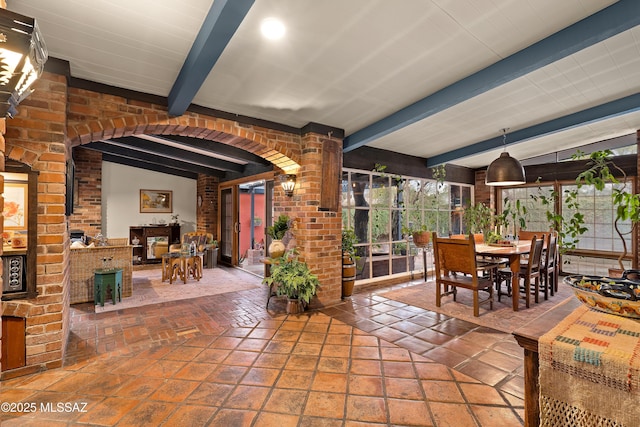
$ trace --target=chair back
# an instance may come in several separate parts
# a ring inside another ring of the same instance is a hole
[[[557,256],[557,236],[552,232],[548,234],[546,251],[545,260],[544,264],[547,269],[555,267]]]
[[[484,235],[481,233],[477,233],[472,235],[474,240],[476,244],[480,244],[484,243]],[[468,239],[470,235],[460,234],[453,234],[449,236],[449,237],[453,239]]]
[[[531,248],[526,271],[526,275],[529,276],[539,275],[541,268],[542,254],[544,243],[544,238],[537,238],[537,236],[533,236],[531,243]]]
[[[449,238],[439,237],[434,233],[433,237],[436,274],[438,278],[442,277],[449,273],[459,273],[468,274],[473,277],[477,276],[475,249],[475,240],[468,235],[466,239],[458,238]]]
[[[522,241],[532,240],[533,237],[536,237],[541,240],[546,240],[548,235],[553,233],[550,231],[535,231],[518,229],[518,238],[521,242]]]

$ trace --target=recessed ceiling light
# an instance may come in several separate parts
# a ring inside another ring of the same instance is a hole
[[[261,31],[264,37],[271,40],[275,40],[279,39],[283,37],[286,31],[284,24],[279,19],[275,18],[267,18],[262,21],[261,27]]]

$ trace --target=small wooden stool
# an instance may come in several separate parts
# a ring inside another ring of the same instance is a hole
[[[98,269],[94,270],[94,304],[99,304],[103,307],[106,297],[106,291],[108,287],[110,289],[113,303],[115,305],[117,301],[121,302],[122,292],[122,269],[112,268],[114,269]]]

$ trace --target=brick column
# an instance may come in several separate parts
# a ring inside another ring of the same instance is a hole
[[[5,143],[4,136],[6,128],[6,119],[1,117],[0,122],[0,171],[5,171]],[[4,219],[1,213],[3,211],[4,203],[4,199],[2,195],[4,192],[4,176],[0,174],[0,235],[4,232],[3,226],[4,224]],[[0,264],[0,320],[1,322],[3,311],[3,305],[1,301],[3,286],[2,276],[3,270],[2,262]],[[0,0],[0,8],[6,9],[6,0]],[[0,323],[0,352],[2,348],[2,329]],[[2,248],[0,245],[0,255],[2,255]],[[1,359],[0,361],[0,372],[1,370]]]

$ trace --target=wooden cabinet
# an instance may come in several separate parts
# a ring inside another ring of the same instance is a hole
[[[168,252],[169,245],[180,242],[180,225],[168,224],[170,225],[134,226],[130,226],[130,243],[134,246],[133,251],[133,260],[134,264],[140,264],[157,263],[161,262],[162,254]]]

